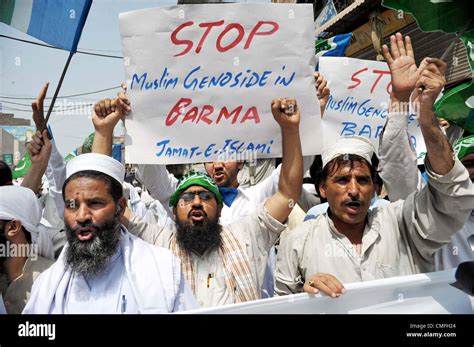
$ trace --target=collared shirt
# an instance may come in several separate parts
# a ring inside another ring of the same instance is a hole
[[[253,278],[259,291],[261,289],[269,250],[273,245],[280,234],[287,227],[270,216],[263,203],[250,215],[242,218],[238,221],[226,226],[237,239],[248,257]],[[201,307],[207,307],[235,303],[234,293],[226,286],[223,263],[218,250],[214,249],[201,255],[192,253],[193,267],[195,271],[196,285],[195,295]],[[151,243],[161,247],[170,248],[170,240],[177,229],[167,229],[154,224],[148,224],[134,214],[127,229],[132,233]]]
[[[430,176],[429,186],[418,193],[410,195],[405,201],[401,200],[381,208],[377,208],[368,211],[367,223],[363,233],[361,255],[357,253],[348,238],[337,231],[327,214],[321,215],[316,219],[303,223],[282,239],[277,257],[276,284],[276,293],[280,295],[300,292],[307,277],[318,272],[328,273],[339,279],[343,284],[427,272],[434,270],[434,252],[448,242],[450,238],[466,221],[474,204],[474,190],[467,171],[459,161],[455,159],[455,164],[451,171],[443,176],[433,173],[427,161],[427,170]]]

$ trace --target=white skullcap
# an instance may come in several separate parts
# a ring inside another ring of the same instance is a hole
[[[354,154],[359,156],[365,159],[370,164],[375,149],[372,144],[367,138],[359,136],[349,136],[341,138],[336,142],[324,150],[322,154],[322,158],[323,168],[332,160],[339,156],[347,154]]]
[[[2,186],[0,189],[0,220],[5,220],[9,221],[15,219],[21,221],[22,225],[31,235],[32,242],[38,246],[38,254],[50,259],[54,259],[54,255],[52,242],[47,230],[41,223],[42,217],[42,207],[33,191],[27,188],[20,186]]]
[[[67,163],[66,170],[66,179],[78,172],[89,170],[95,171],[106,174],[113,178],[121,184],[123,183],[124,176],[125,172],[125,168],[120,162],[109,156],[101,154],[95,153],[89,153],[85,154],[82,154],[72,159]]]
[[[33,191],[27,188],[19,186],[2,186],[0,189],[0,220],[5,220],[9,221],[15,219],[20,220],[26,230],[33,234],[37,234],[39,225],[42,217],[42,208],[36,196]]]

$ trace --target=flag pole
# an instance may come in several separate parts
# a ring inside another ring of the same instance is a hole
[[[47,115],[44,121],[43,129],[41,129],[41,133],[42,132],[46,129],[47,129],[47,124],[53,109],[56,100],[60,89],[71,60],[75,52],[71,51],[62,72],[59,82],[57,86],[53,97],[50,104]]]

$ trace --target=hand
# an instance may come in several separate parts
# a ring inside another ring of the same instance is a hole
[[[409,35],[405,37],[405,42],[404,44],[402,34],[398,33],[390,37],[390,52],[387,45],[383,45],[383,55],[388,65],[391,72],[392,92],[393,96],[400,101],[408,101],[410,95],[415,88],[415,84],[419,77],[421,72],[427,66],[426,61],[423,61],[417,69],[414,57],[414,53]]]
[[[433,111],[433,106],[438,96],[446,83],[444,76],[447,67],[446,63],[439,59],[435,58],[426,58],[427,66],[421,73],[415,85],[415,90],[413,94],[413,103],[418,114],[421,118],[419,111]]]
[[[317,294],[320,290],[327,295],[333,298],[339,297],[340,295],[345,293],[346,291],[344,287],[340,281],[335,277],[329,274],[323,273],[318,273],[311,275],[305,283],[302,291],[312,294]]]
[[[129,100],[124,91],[122,91],[117,94],[117,98],[113,99],[105,99],[100,101],[94,105],[92,118],[95,130],[99,132],[105,131],[108,132],[113,132],[113,130],[120,119],[124,120],[125,115],[127,115],[131,109]]]
[[[330,93],[330,89],[328,88],[328,84],[326,79],[325,79],[323,75],[318,72],[315,72],[314,75],[316,86],[316,93],[317,97],[319,100],[321,111],[321,118],[322,118]]]
[[[282,98],[278,99],[273,99],[272,101],[271,108],[274,118],[283,130],[293,129],[298,130],[300,121],[300,115],[296,100],[287,98]]]
[[[443,118],[438,118],[439,125],[445,132],[451,125],[448,120],[447,120]]]
[[[37,98],[31,105],[33,113],[33,118],[36,128],[36,130],[40,130],[39,131],[43,130],[45,126],[44,122],[45,122],[43,105],[47,92],[49,86],[49,82],[47,82],[42,88]]]
[[[51,153],[52,147],[50,139],[49,139],[47,130],[45,129],[42,134],[39,130],[33,137],[32,140],[28,146],[29,153],[32,164],[42,165],[43,167],[47,166]]]

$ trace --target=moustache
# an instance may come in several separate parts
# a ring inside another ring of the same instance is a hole
[[[77,226],[73,228],[70,228],[71,231],[75,233],[87,228],[92,229],[95,233],[98,229],[99,230],[104,227],[107,223],[96,224],[90,221],[86,221],[88,222],[78,223],[77,222]]]
[[[363,207],[365,204],[365,202],[359,199],[361,198],[357,197],[353,199],[347,199],[343,201],[343,205],[346,206],[350,206]]]

